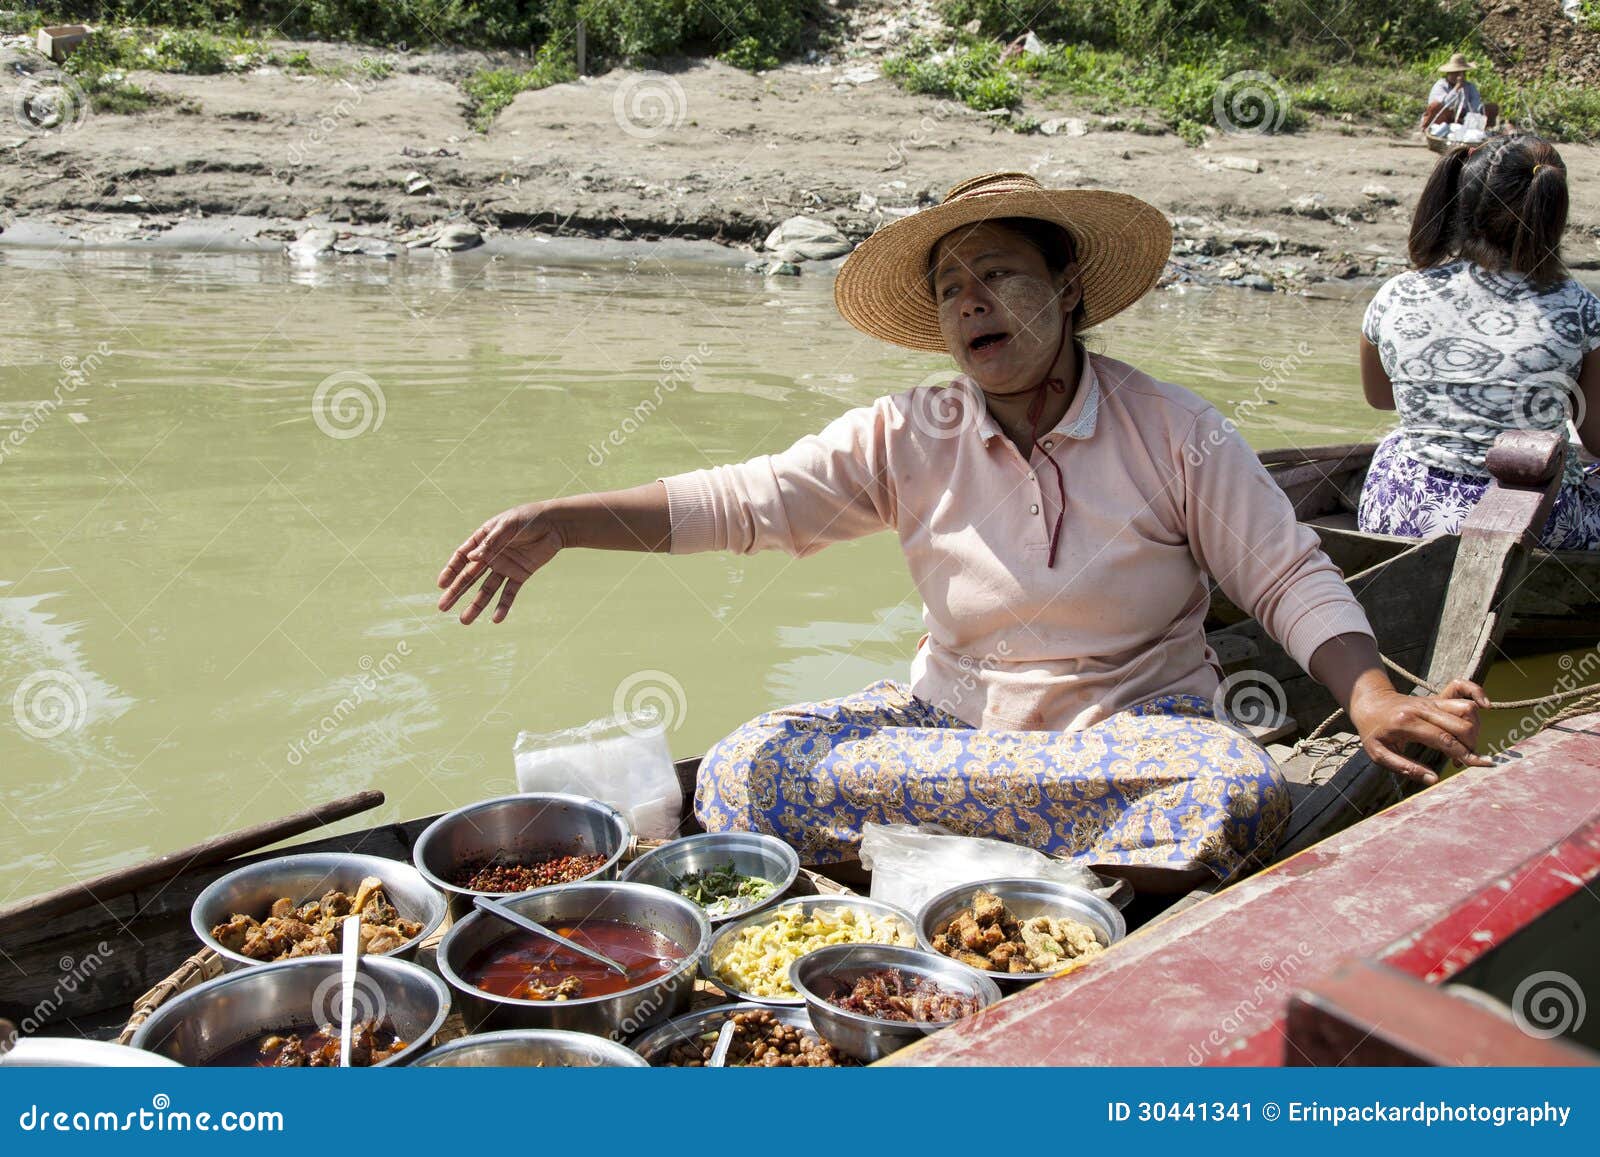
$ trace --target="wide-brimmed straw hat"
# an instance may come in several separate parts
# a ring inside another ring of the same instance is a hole
[[[1063,227],[1073,240],[1083,293],[1083,319],[1076,328],[1079,333],[1125,310],[1154,286],[1165,268],[1172,242],[1171,226],[1159,210],[1132,195],[1102,190],[1046,189],[1028,173],[999,171],[972,178],[951,188],[941,204],[895,221],[876,232],[851,253],[841,269],[835,285],[835,302],[841,314],[855,327],[872,336],[910,348],[945,353],[936,304],[928,282],[929,258],[938,239],[961,227],[996,218],[1020,217],[1041,219]]]
[[[1466,72],[1476,67],[1475,62],[1469,62],[1463,53],[1455,52],[1447,62],[1438,68],[1439,73]]]

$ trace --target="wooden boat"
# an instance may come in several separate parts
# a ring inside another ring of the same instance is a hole
[[[1458,535],[1422,543],[1357,533],[1347,523],[1373,450],[1369,445],[1268,452],[1261,456],[1305,520],[1315,527],[1365,607],[1386,655],[1439,683],[1456,676],[1481,679],[1494,653],[1520,628],[1525,641],[1546,650],[1600,637],[1600,613],[1581,578],[1595,569],[1588,559],[1528,549],[1529,529],[1543,525],[1559,481],[1562,447],[1554,435],[1504,434],[1489,459],[1497,481]],[[123,1027],[137,998],[180,967],[197,948],[188,921],[191,904],[204,887],[248,858],[219,861],[212,847],[204,864],[179,855],[141,868],[119,888],[0,913],[0,954],[11,977],[0,991],[0,1019],[38,1024],[50,1035],[111,1036]],[[1367,760],[1349,734],[1336,732],[1306,748],[1273,747],[1289,781],[1295,808],[1279,844],[1286,857],[1341,831],[1402,797],[1396,779]],[[1218,592],[1213,600],[1208,639],[1228,674],[1253,673],[1282,687],[1282,712],[1251,727],[1263,744],[1309,736],[1337,706],[1261,629]],[[415,840],[435,816],[317,839],[285,851],[357,851],[409,861]],[[1178,900],[1135,901],[1130,924],[1189,907],[1219,890],[1215,885]],[[690,799],[699,757],[679,761],[676,769]],[[686,809],[682,830],[695,830]],[[269,843],[256,831],[252,848]]]

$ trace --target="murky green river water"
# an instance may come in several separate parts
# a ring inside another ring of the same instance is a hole
[[[838,546],[811,559],[569,554],[526,589],[508,623],[464,628],[436,611],[433,581],[449,550],[486,516],[523,499],[627,484],[782,447],[852,405],[918,382],[947,362],[874,343],[838,321],[823,278],[761,282],[742,274],[542,270],[484,261],[300,268],[281,258],[116,254],[69,257],[0,252],[0,729],[0,902],[368,786],[389,793],[382,819],[419,816],[513,788],[511,742],[519,729],[555,729],[609,713],[618,698],[668,688],[675,754],[694,753],[757,711],[902,674],[922,627],[892,536]],[[1091,344],[1200,391],[1226,410],[1246,399],[1244,429],[1258,446],[1375,437],[1388,423],[1361,403],[1353,357],[1361,306],[1228,291],[1156,295],[1106,327]]]

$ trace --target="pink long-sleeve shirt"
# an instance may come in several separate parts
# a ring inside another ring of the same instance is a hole
[[[911,663],[912,692],[976,727],[1075,731],[1155,696],[1183,693],[1212,697],[1221,672],[1204,636],[1209,574],[1304,667],[1320,644],[1343,633],[1372,633],[1365,614],[1311,530],[1296,523],[1291,505],[1245,442],[1215,408],[1191,392],[1099,354],[1080,355],[1081,377],[1069,410],[1026,459],[987,413],[981,391],[968,376],[880,398],[774,455],[667,477],[672,552],[781,550],[804,557],[834,542],[894,529],[923,604],[927,632]],[[1065,477],[1064,517],[1056,566],[1047,567],[1051,531],[1059,504],[1048,448]]]

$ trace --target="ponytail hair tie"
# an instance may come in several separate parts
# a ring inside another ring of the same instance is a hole
[[[1541,170],[1552,166],[1545,163],[1536,163],[1533,167],[1531,176],[1536,178]]]

